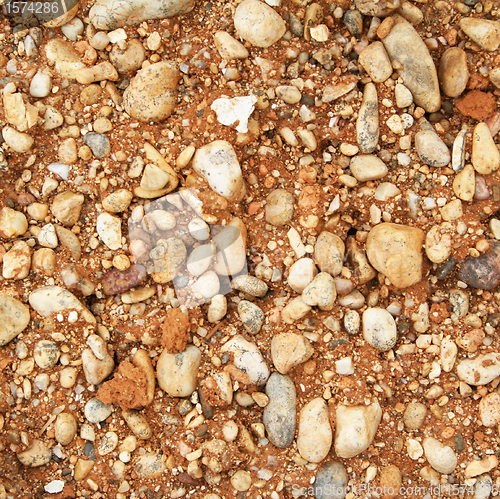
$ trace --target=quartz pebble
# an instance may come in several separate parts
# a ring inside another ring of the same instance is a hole
[[[2,135],[5,142],[12,150],[18,153],[24,153],[30,150],[33,145],[34,140],[29,134],[20,132],[13,128],[6,125],[2,130]]]
[[[28,326],[30,319],[30,315],[29,308],[17,299],[8,295],[0,294],[0,346],[3,346],[7,344],[15,338]]]
[[[313,355],[314,351],[313,347],[307,339],[301,335],[293,333],[281,333],[274,336],[271,341],[271,357],[274,365],[281,374],[286,374],[296,366],[305,362]]]
[[[306,316],[309,311],[311,310],[311,306],[307,305],[304,301],[301,296],[299,296],[290,301],[285,307],[282,311],[281,317],[284,322],[291,325],[294,321],[299,320]]]
[[[0,233],[2,237],[9,238],[14,238],[23,234],[27,231],[28,227],[28,222],[24,214],[11,208],[7,207],[3,207],[0,213]]]
[[[495,51],[500,45],[500,22],[494,21],[469,17],[460,19],[460,28],[476,43],[482,48],[488,51]]]
[[[387,310],[379,308],[367,308],[363,314],[363,334],[365,341],[375,348],[381,351],[387,351],[395,346],[397,339],[397,329],[396,324],[392,316]]]
[[[457,374],[460,379],[470,385],[478,386],[485,385],[489,383],[500,375],[500,355],[495,353],[489,353],[487,354],[481,354],[472,359],[467,359],[459,361],[457,365]]]
[[[30,95],[36,98],[42,98],[47,96],[50,92],[52,88],[52,83],[50,75],[46,73],[38,71],[31,80],[30,85]]]
[[[184,351],[173,355],[166,350],[163,351],[158,360],[157,367],[157,375],[159,387],[173,397],[185,397],[190,395],[196,389],[198,369],[201,361],[201,352],[195,345],[188,345]]]
[[[469,75],[466,52],[462,49],[458,47],[452,47],[447,49],[441,58],[438,71],[439,79],[443,93],[450,97],[454,98],[460,96],[464,91],[468,81]]]
[[[214,43],[219,53],[222,58],[227,60],[238,59],[245,59],[249,56],[249,52],[243,44],[234,38],[228,33],[224,31],[217,31],[214,36]]]
[[[428,437],[423,440],[423,447],[425,455],[430,465],[438,472],[444,474],[451,474],[457,465],[457,458],[452,448],[444,445],[436,439],[432,437]]]
[[[292,220],[294,209],[295,197],[287,191],[283,189],[276,189],[269,194],[266,199],[266,207],[265,211],[266,215],[266,221],[272,225],[279,227],[288,223]]]
[[[77,194],[70,191],[65,191],[55,196],[51,205],[51,210],[54,216],[64,225],[71,228],[78,221],[85,198],[82,194]]]
[[[336,408],[336,416],[335,452],[340,457],[345,459],[353,457],[364,451],[369,447],[373,440],[382,416],[382,411],[377,401],[367,406],[347,406],[341,405]]]
[[[294,438],[296,423],[296,393],[294,385],[291,379],[287,376],[274,372],[269,378],[266,385],[266,394],[269,398],[269,404],[264,408],[263,417],[263,421],[266,431],[267,436],[271,443],[279,448],[286,448],[290,446]]]
[[[421,428],[425,420],[427,414],[427,410],[424,404],[417,402],[412,402],[407,405],[403,415],[403,420],[406,427],[410,430],[417,430]]]
[[[58,443],[64,446],[69,445],[73,440],[76,435],[77,431],[77,422],[75,418],[72,414],[63,412],[57,416],[54,426],[55,433],[55,437]]]
[[[260,279],[256,277],[248,275],[238,275],[232,282],[233,288],[244,292],[252,296],[261,298],[265,296],[268,291],[268,287],[266,283]]]
[[[370,153],[374,151],[378,143],[379,137],[378,97],[376,88],[373,83],[369,83],[364,87],[363,100],[356,123],[356,127],[357,141],[361,152],[366,153]],[[354,157],[350,166],[352,172]],[[353,171],[353,175],[360,181],[364,181],[359,179]],[[370,177],[370,172],[366,172]]]
[[[31,262],[31,254],[30,249],[26,242],[21,240],[14,243],[8,252],[3,255],[3,264],[2,275],[4,279],[14,279],[18,280],[26,278],[29,274]]]
[[[384,162],[376,156],[372,155],[356,155],[351,159],[350,166],[351,173],[358,181],[363,182],[380,179],[387,175],[388,171]]]
[[[422,130],[417,133],[415,137],[415,145],[417,153],[422,161],[429,166],[440,167],[448,165],[451,160],[451,155],[447,146],[436,133],[430,130]]]
[[[17,454],[19,461],[25,466],[33,467],[37,467],[42,466],[49,463],[52,458],[52,451],[41,440],[35,439],[32,443],[30,447],[26,450]]]
[[[52,367],[57,364],[60,357],[60,351],[58,346],[55,342],[48,340],[41,340],[35,344],[33,355],[35,362],[41,369],[47,369]]]
[[[246,300],[242,300],[238,305],[238,313],[239,317],[243,324],[246,330],[251,334],[257,334],[260,330],[264,322],[265,317],[264,313],[260,307],[251,302]]]
[[[345,249],[344,243],[338,236],[324,230],[317,239],[314,249],[314,259],[321,272],[326,272],[333,276],[340,274],[342,268]]]
[[[309,258],[301,258],[290,267],[287,282],[292,289],[298,293],[302,293],[307,286],[312,282],[317,272],[316,267],[313,260]]]
[[[111,250],[117,250],[121,248],[122,244],[121,223],[121,219],[113,216],[106,212],[100,214],[97,218],[96,228],[99,236],[105,245]]]
[[[474,169],[472,165],[466,165],[455,177],[453,184],[453,189],[456,196],[460,199],[464,201],[471,201],[474,197],[476,189],[475,174]]]
[[[227,301],[224,295],[218,294],[213,296],[210,303],[207,313],[207,317],[209,322],[214,323],[219,321],[223,319],[227,312]]]
[[[332,310],[337,294],[334,280],[331,275],[326,272],[320,272],[314,278],[304,289],[302,293],[302,299],[305,304],[311,307],[316,306],[323,311],[327,311]]]
[[[376,83],[381,83],[387,80],[392,75],[393,69],[388,55],[382,42],[378,41],[375,41],[362,50],[359,56],[359,62],[371,78]],[[403,108],[407,106],[399,106]]]
[[[329,419],[329,413],[327,404],[323,398],[315,398],[305,405],[300,411],[297,442],[297,447],[300,454],[304,459],[310,462],[317,463],[321,462],[328,454],[332,443],[333,435]]]
[[[488,175],[497,170],[500,166],[500,153],[491,135],[491,133],[488,127],[485,123],[478,123],[474,129],[472,145],[472,153],[471,162],[477,172],[484,175]]]
[[[128,41],[125,49],[121,49],[118,44],[114,45],[109,54],[109,59],[116,69],[121,74],[126,74],[140,69],[146,57],[145,50],[141,42],[137,39],[133,39]]]
[[[237,32],[240,37],[249,42],[254,46],[265,48],[271,46],[276,42],[285,34],[286,28],[285,23],[278,13],[265,3],[258,0],[244,0],[236,9],[234,16],[234,25]]]
[[[92,132],[85,135],[84,140],[85,144],[89,147],[96,158],[101,159],[109,155],[111,150],[110,142],[108,138],[104,134]]]
[[[483,425],[486,427],[493,427],[500,422],[500,395],[496,393],[490,393],[484,397],[480,400],[479,407],[479,416]]]
[[[113,358],[108,352],[106,343],[102,338],[94,334],[89,336],[87,339],[87,343],[90,348],[84,349],[81,356],[83,369],[87,382],[92,385],[97,385],[104,381],[112,373],[114,366],[114,362]]]

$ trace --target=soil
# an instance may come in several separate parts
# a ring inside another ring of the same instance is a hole
[[[467,116],[479,121],[483,121],[490,117],[495,111],[497,107],[497,100],[494,95],[488,92],[483,92],[479,90],[473,90],[469,92],[462,98],[456,100],[455,104],[458,110],[465,116]]]

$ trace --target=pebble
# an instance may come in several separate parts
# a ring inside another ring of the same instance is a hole
[[[271,343],[271,358],[276,369],[282,374],[286,374],[295,367],[307,361],[313,355],[314,350],[310,342],[304,336],[293,333],[281,333],[273,336]]]
[[[142,65],[146,58],[146,55],[144,47],[138,38],[127,41],[127,47],[122,50],[118,44],[115,44],[109,53],[109,59],[118,72],[118,73],[123,74],[131,73],[141,69]]]
[[[393,69],[391,62],[382,42],[376,40],[360,52],[358,61],[375,83],[383,83],[392,75]],[[398,106],[401,107],[408,107],[406,106]]]
[[[113,213],[120,213],[126,210],[130,204],[132,200],[133,196],[132,192],[126,189],[118,189],[104,198],[102,201],[103,208],[107,211]]]
[[[5,142],[12,150],[18,153],[24,153],[30,150],[34,142],[34,140],[29,134],[20,132],[9,126],[5,126],[2,130],[2,135]]]
[[[390,31],[382,40],[386,50],[392,62],[397,61],[402,67],[399,73],[406,87],[410,90],[417,105],[429,112],[436,112],[440,110],[441,100],[437,72],[432,58],[426,45],[412,25],[402,18],[397,18],[394,22]]]
[[[51,210],[54,216],[64,225],[68,227],[71,227],[77,223],[85,199],[83,194],[77,194],[70,191],[64,191],[64,192],[57,194],[54,198],[51,205]]]
[[[62,480],[53,480],[44,486],[44,490],[48,493],[52,494],[56,494],[62,492],[66,483]]]
[[[465,89],[469,78],[467,55],[465,51],[458,47],[451,47],[446,50],[441,58],[439,65],[438,74],[442,90],[445,95],[454,98],[459,97]]]
[[[134,470],[137,474],[139,478],[147,478],[145,479],[154,478],[160,476],[167,467],[164,458],[164,454],[154,454],[148,453],[138,457],[136,463],[135,461]]]
[[[323,90],[322,101],[328,103],[334,101],[343,96],[347,94],[357,87],[357,79],[349,76],[344,78],[334,85],[326,85]]]
[[[333,309],[334,304],[337,294],[333,277],[329,274],[325,272],[320,272],[312,281],[312,282],[305,287],[302,293],[302,299],[305,304],[311,307],[316,306],[323,311],[328,311]]]
[[[292,289],[298,293],[302,293],[307,286],[312,282],[317,272],[317,270],[313,260],[309,258],[302,258],[298,260],[290,267],[287,282]]]
[[[291,193],[283,189],[276,189],[269,194],[266,199],[266,204],[265,211],[266,221],[272,225],[279,227],[289,223],[293,218],[295,198]]]
[[[63,388],[72,388],[76,382],[77,376],[77,372],[76,368],[72,367],[67,367],[60,370],[59,381]]]
[[[49,248],[56,248],[58,245],[58,240],[55,228],[53,224],[47,224],[42,227],[40,232],[38,235],[38,242],[41,246]]]
[[[244,0],[236,9],[234,16],[234,26],[239,36],[254,46],[264,48],[271,46],[281,38],[286,33],[286,26],[284,21],[276,11],[266,4],[258,0]]]
[[[443,445],[440,441],[432,437],[428,437],[423,439],[423,445],[425,456],[432,468],[441,473],[447,475],[452,473],[457,465],[457,459],[455,453],[451,447]]]
[[[140,412],[136,410],[123,410],[122,415],[125,421],[134,434],[137,439],[146,440],[152,437],[153,433],[152,429],[147,420],[145,416]]]
[[[425,252],[430,261],[434,263],[443,263],[450,257],[452,249],[451,226],[447,223],[433,225],[426,235],[425,242]]]
[[[74,478],[77,482],[82,480],[89,474],[93,467],[95,462],[94,460],[86,460],[79,458],[78,459],[75,465],[74,472]],[[95,460],[95,455],[94,458]]]
[[[55,65],[56,72],[63,77],[74,80],[77,71],[85,67],[85,63],[81,61],[80,55],[70,41],[57,38],[55,39],[49,40],[45,46],[46,55],[49,62]]]
[[[477,172],[484,175],[488,175],[496,171],[500,166],[500,153],[491,135],[489,127],[484,123],[479,123],[474,127],[472,146],[472,151],[471,162]]]
[[[25,279],[29,274],[31,263],[31,257],[30,248],[25,241],[16,241],[12,246],[8,252],[3,255],[3,264],[2,275],[4,279]]]
[[[332,430],[329,419],[329,412],[327,404],[323,398],[315,398],[306,404],[300,411],[297,442],[297,447],[300,454],[305,460],[314,463],[319,463],[327,456],[330,450],[333,438]]]
[[[453,190],[456,196],[460,199],[467,202],[473,200],[475,193],[476,180],[475,182],[475,171],[472,165],[468,164],[461,171],[457,173],[453,182]]]
[[[249,383],[261,386],[265,384],[269,377],[270,371],[259,349],[256,344],[248,341],[242,335],[237,335],[222,346],[221,352],[228,352],[233,354],[235,367],[247,375]]]
[[[208,225],[203,219],[195,218],[189,222],[188,227],[189,232],[192,237],[199,241],[204,241],[208,239],[210,234],[210,230]]]
[[[380,487],[385,491],[386,491],[383,495],[384,499],[392,499],[398,497],[402,484],[402,475],[400,469],[395,465],[389,465],[384,467],[381,471],[380,476]]]
[[[77,431],[77,422],[75,418],[72,414],[63,412],[58,415],[54,425],[55,435],[56,440],[60,445],[65,446],[69,445],[73,440],[76,435]]]
[[[359,10],[347,10],[343,17],[343,21],[346,27],[349,31],[353,37],[358,38],[360,37],[363,31],[363,17]]]
[[[25,215],[21,212],[12,209],[8,207],[3,207],[0,213],[0,233],[2,237],[9,238],[14,238],[18,236],[23,235],[28,229],[28,222]]]
[[[441,215],[443,220],[448,221],[452,221],[459,220],[463,215],[462,203],[460,199],[455,199],[443,206],[440,210]]]
[[[483,425],[486,427],[493,427],[500,423],[500,395],[497,393],[489,393],[479,401],[479,416]]]
[[[214,323],[218,322],[223,319],[227,312],[227,300],[225,296],[220,294],[216,294],[211,300],[207,313],[207,317],[209,322]]]
[[[487,354],[481,354],[473,359],[465,359],[458,362],[457,367],[457,374],[460,379],[469,385],[478,386],[485,385],[489,383],[500,375],[500,355],[496,353],[489,353]]]
[[[240,42],[233,37],[228,33],[224,31],[217,31],[214,36],[214,42],[215,46],[219,53],[222,58],[226,60],[241,59],[245,59],[249,57],[249,53],[245,46]]]
[[[363,182],[381,179],[387,175],[388,171],[384,162],[378,157],[374,155],[357,155],[352,158],[349,166],[352,174],[358,181]]]
[[[457,135],[455,139],[453,144],[452,155],[452,167],[455,172],[460,172],[464,168],[465,162],[465,145],[466,141],[467,129],[463,128]]]
[[[104,381],[112,372],[114,367],[114,362],[113,358],[108,352],[106,343],[102,338],[94,334],[89,336],[87,339],[87,343],[90,348],[83,350],[81,357],[83,370],[88,383],[92,385],[97,385]]]
[[[111,151],[110,141],[106,136],[100,133],[90,132],[92,133],[87,133],[84,137],[84,143],[89,147],[96,158],[101,159],[109,155]]]
[[[74,17],[74,18],[62,26],[61,25],[61,30],[68,39],[72,41],[76,41],[78,36],[82,35],[84,30],[84,25],[81,19]]]
[[[50,75],[44,72],[38,71],[33,77],[30,83],[30,87],[29,89],[30,95],[36,98],[43,98],[47,96],[50,92],[52,88],[52,81]]]
[[[94,317],[71,292],[58,286],[42,286],[31,293],[29,297],[29,302],[31,306],[37,313],[43,317],[48,317],[55,313],[59,313],[69,310],[77,310],[85,321],[91,323],[97,322]]]
[[[413,96],[410,90],[404,85],[398,82],[395,87],[395,95],[396,103],[397,107],[402,109],[410,106],[413,102]]]
[[[314,247],[314,259],[321,272],[326,272],[333,276],[339,275],[342,269],[345,249],[344,243],[338,236],[324,230],[319,236]]]
[[[106,405],[98,399],[94,397],[89,400],[85,405],[84,411],[85,417],[90,423],[99,423],[104,421],[111,415],[112,411],[112,405],[110,404]]]
[[[408,439],[406,443],[408,455],[411,459],[416,460],[423,456],[424,451],[419,441],[418,441],[414,439]]]
[[[410,402],[407,406],[404,412],[403,416],[403,420],[405,425],[407,429],[412,430],[416,430],[420,429],[423,425],[427,414],[427,409],[425,405],[419,402]]]
[[[187,260],[186,265],[188,271],[193,275],[198,276],[202,274],[207,271],[211,264],[214,256],[215,250],[211,244],[207,244],[196,247],[190,254]]]
[[[378,98],[376,88],[372,82],[365,85],[363,96],[363,100],[356,123],[356,127],[357,141],[361,152],[366,153],[372,153],[378,145],[379,136]],[[358,180],[363,181],[358,178],[353,171],[353,174]],[[351,162],[351,172],[352,170],[352,162],[357,156]]]
[[[377,401],[367,406],[347,406],[341,405],[336,408],[336,420],[335,451],[338,456],[345,459],[353,457],[365,451],[371,444],[373,440],[382,416],[382,411]]]
[[[420,229],[391,223],[381,223],[370,230],[366,244],[367,255],[370,263],[375,269],[386,275],[392,284],[398,288],[406,288],[420,281],[422,276],[422,258],[421,249],[425,234]]]
[[[25,466],[33,467],[37,467],[42,466],[47,464],[51,461],[52,457],[52,453],[51,449],[46,446],[41,440],[35,439],[32,443],[30,447],[26,450],[17,454],[17,457],[21,463]]]
[[[119,75],[113,65],[110,62],[106,61],[98,64],[94,66],[82,68],[77,71],[74,76],[78,82],[83,85],[88,85],[95,82],[107,80],[113,81],[117,81],[119,79]]]
[[[265,427],[267,436],[270,442],[277,447],[283,449],[289,447],[292,443],[294,439],[296,424],[296,394],[295,387],[292,380],[287,376],[274,372],[269,378],[266,385],[266,394],[269,398],[269,404],[264,408],[263,415],[263,423]]]
[[[137,72],[130,82],[123,95],[123,105],[128,114],[133,118],[143,122],[159,122],[164,120],[170,116],[174,109],[177,97],[177,87],[180,77],[180,73],[176,66],[170,61],[163,61],[153,64]]]
[[[466,468],[464,472],[464,476],[469,479],[488,472],[497,467],[499,463],[497,456],[493,455],[489,455],[481,460],[473,460]],[[477,487],[477,481],[476,483],[476,489]]]
[[[192,161],[193,169],[206,179],[212,189],[232,202],[239,203],[245,195],[245,186],[240,166],[235,151],[229,142],[222,140],[217,140],[197,149]]]
[[[29,324],[30,318],[29,308],[20,301],[8,295],[0,294],[0,346],[4,346],[19,335]]]
[[[361,323],[361,319],[359,313],[355,310],[346,310],[344,317],[344,325],[348,333],[353,335],[358,333],[360,328]]]
[[[489,76],[491,82],[496,88],[500,89],[500,68],[495,68],[490,71]]]
[[[170,175],[168,173],[158,166],[153,164],[148,164],[144,169],[140,184],[141,188],[150,191],[160,190],[167,186],[170,179]]]
[[[301,296],[299,296],[290,301],[285,307],[282,311],[281,316],[283,321],[288,324],[292,324],[294,321],[299,320],[306,316],[311,309],[311,307],[304,302]]]
[[[459,271],[458,278],[470,286],[477,289],[493,290],[500,284],[500,243],[492,240],[491,249],[477,257],[468,257],[462,264]]]
[[[280,86],[276,87],[276,94],[280,99],[289,104],[294,104],[298,103],[301,99],[302,95],[298,88],[292,85],[285,86]]]
[[[422,161],[429,166],[438,167],[442,167],[448,165],[451,160],[451,155],[449,149],[439,136],[433,130],[420,130],[415,136],[415,146],[417,153]]]
[[[158,19],[163,19],[190,12],[196,3],[192,0],[177,0],[157,3],[144,0],[98,0],[91,8],[89,14],[90,21],[97,30],[114,30],[123,26],[139,24],[143,22]]]
[[[381,351],[387,351],[395,346],[397,339],[397,327],[393,317],[387,310],[379,308],[367,308],[363,314],[363,335],[368,344]]]
[[[457,346],[453,340],[444,337],[441,343],[440,354],[440,359],[441,367],[444,372],[451,372],[454,366],[457,356],[458,350]]]
[[[233,488],[240,492],[245,492],[251,487],[252,483],[252,478],[250,472],[243,470],[239,470],[231,477],[230,481]]]
[[[201,362],[201,352],[195,345],[188,345],[184,351],[176,354],[171,354],[166,350],[163,351],[158,360],[156,369],[159,387],[173,397],[189,397],[197,387],[197,381],[198,369]]]
[[[233,279],[232,284],[233,289],[239,290],[245,292],[245,293],[255,297],[264,297],[268,291],[268,287],[266,283],[260,279],[256,277],[246,274],[244,275],[240,275]]]
[[[482,48],[488,51],[496,51],[500,45],[500,22],[469,17],[460,19],[460,28],[478,45]]]
[[[103,212],[97,218],[96,229],[99,236],[105,245],[111,250],[119,250],[122,246],[121,219],[113,216],[106,212]]]
[[[260,307],[251,302],[246,300],[242,300],[238,305],[238,313],[239,317],[243,324],[245,328],[249,333],[253,335],[257,334],[260,330],[264,322],[265,317],[264,313]]]
[[[314,484],[314,495],[315,499],[344,499],[347,493],[349,477],[343,464],[336,461],[326,461],[319,467]]]
[[[56,365],[60,357],[60,351],[58,346],[55,342],[48,340],[41,340],[35,344],[33,355],[36,364],[42,369],[47,369],[52,367]]]
[[[147,273],[145,267],[141,265],[132,265],[126,271],[121,271],[117,269],[113,269],[104,275],[102,282],[102,286],[103,292],[107,295],[115,295],[126,291],[140,284],[147,277]]]
[[[115,432],[111,431],[107,431],[101,439],[99,443],[97,448],[99,455],[103,456],[113,452],[118,445],[118,440],[119,442],[118,436]]]
[[[195,295],[203,298],[206,302],[211,300],[215,295],[219,294],[220,288],[220,282],[217,274],[213,271],[207,271],[200,276],[189,288],[191,293]]]

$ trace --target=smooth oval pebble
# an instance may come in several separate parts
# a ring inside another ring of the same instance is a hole
[[[441,58],[438,71],[438,75],[443,93],[450,97],[456,98],[462,94],[466,87],[469,77],[467,55],[465,51],[458,47],[452,47],[447,49]]]
[[[356,124],[357,142],[362,153],[372,153],[375,149],[378,143],[379,137],[379,120],[378,99],[376,87],[373,83],[369,83],[364,87],[363,99]],[[351,162],[351,171],[356,178],[361,181],[352,170],[352,160]],[[366,171],[369,177],[371,172]],[[378,178],[382,177],[374,177],[373,180]],[[386,170],[382,176],[386,174]],[[385,163],[381,162],[385,166]]]
[[[56,365],[59,359],[60,355],[60,351],[58,346],[55,342],[48,340],[42,340],[37,342],[34,349],[33,356],[36,363],[41,369],[47,369]]]
[[[55,437],[58,443],[64,446],[69,445],[74,438],[76,434],[77,430],[77,423],[75,418],[72,414],[68,413],[60,413],[57,417],[54,426],[55,433]]]
[[[288,223],[292,220],[294,209],[295,197],[289,192],[283,189],[276,189],[269,194],[266,199],[265,216],[268,223],[278,227]]]
[[[102,456],[106,455],[110,453],[117,447],[118,443],[118,436],[114,431],[109,431],[103,436],[97,447],[98,453]]]
[[[381,351],[387,351],[395,346],[397,339],[397,327],[393,317],[387,310],[379,308],[369,308],[364,311],[362,320],[363,324],[363,335],[365,340],[373,347]]]
[[[430,130],[422,130],[417,133],[415,137],[415,145],[417,153],[422,161],[429,166],[440,167],[448,165],[451,160],[451,155],[449,149],[439,136],[434,132]]]
[[[105,404],[96,398],[91,398],[86,404],[84,409],[84,413],[87,420],[91,423],[99,423],[107,419],[111,415],[112,411],[112,404]]]
[[[297,447],[301,456],[308,461],[314,463],[319,463],[326,457],[330,449],[332,443],[333,435],[329,419],[329,413],[327,404],[323,398],[315,398],[305,405],[300,412],[297,442]]]
[[[434,469],[440,473],[447,475],[452,473],[457,465],[457,459],[455,454],[451,447],[444,445],[436,439],[432,437],[428,437],[423,440],[423,447],[425,455],[429,463]]]
[[[252,296],[261,298],[265,296],[269,289],[266,283],[260,279],[256,277],[245,274],[246,275],[240,275],[233,279],[232,284],[233,288],[244,292]]]

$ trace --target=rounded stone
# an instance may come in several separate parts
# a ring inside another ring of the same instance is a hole
[[[107,419],[111,415],[112,411],[112,404],[105,404],[96,398],[91,398],[86,404],[84,409],[84,413],[87,420],[91,423],[99,423]]]
[[[294,209],[295,197],[289,192],[283,189],[276,189],[267,196],[265,211],[266,221],[272,225],[277,226],[282,226],[288,223],[292,220]]]
[[[33,355],[34,359],[37,365],[42,369],[47,369],[56,365],[59,359],[60,355],[60,351],[58,346],[55,342],[48,340],[42,340],[35,344]]]
[[[379,308],[369,308],[364,311],[362,320],[363,324],[363,334],[365,341],[375,348],[381,351],[387,351],[395,346],[397,339],[397,327],[393,317],[387,310]]]

